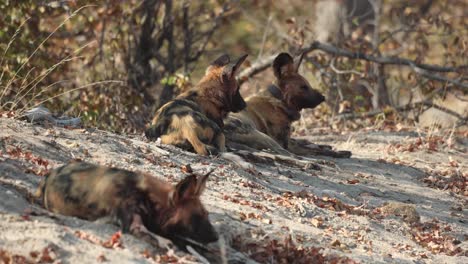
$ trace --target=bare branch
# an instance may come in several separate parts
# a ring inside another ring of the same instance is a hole
[[[220,25],[220,20],[224,17],[225,13],[229,11],[231,8],[229,4],[230,4],[230,2],[226,2],[223,6],[223,8],[219,15],[218,15],[214,18],[214,22],[213,25],[210,30],[209,30],[204,34],[205,36],[204,42],[202,43],[200,47],[196,52],[190,59],[191,63],[199,59],[198,58],[202,55],[205,50],[207,45],[211,39],[211,38]]]
[[[374,62],[385,65],[385,64],[392,65],[404,65],[427,71],[448,73],[449,72],[461,72],[468,69],[468,65],[463,65],[456,67],[450,67],[419,63],[409,59],[397,57],[390,57],[369,55],[361,52],[354,52],[336,47],[332,45],[315,41],[302,49],[301,52],[308,53],[314,50],[321,50],[327,53],[337,56],[347,57],[347,58],[364,60]],[[276,56],[276,54],[265,58],[255,63],[250,67],[242,71],[238,76],[241,82],[245,81],[249,78],[267,69],[271,64]],[[444,82],[450,82],[455,85],[465,88],[468,88],[468,84],[463,83],[446,78],[445,77]],[[434,75],[433,73],[423,74],[426,78],[438,81],[442,81],[441,76]],[[421,71],[415,71],[419,74],[422,74]]]
[[[242,70],[238,76],[240,84],[247,80],[249,78],[250,78],[259,73],[262,72],[271,66],[272,63],[277,55],[278,54],[275,54],[257,61],[257,62],[252,64],[249,68]]]
[[[468,84],[460,82],[460,81],[444,77],[445,76],[438,75],[434,73],[426,71],[427,70],[422,69],[417,66],[413,64],[414,65],[410,65],[411,67],[415,72],[428,79],[434,80],[436,81],[450,83],[457,86],[468,89]]]
[[[336,74],[355,74],[360,76],[364,76],[364,73],[354,70],[343,70],[337,69],[335,65],[334,66],[335,58],[333,58],[329,66]]]
[[[406,58],[377,56],[369,55],[359,52],[354,52],[343,49],[333,46],[329,44],[322,43],[315,41],[308,46],[302,49],[302,52],[310,52],[316,49],[321,50],[334,55],[346,57],[353,59],[358,59],[370,61],[375,62],[380,64],[399,65],[404,65],[409,66],[414,65],[422,69],[430,71],[443,72],[458,72],[464,69],[468,69],[468,65],[464,65],[456,67],[448,67],[428,64],[418,63],[412,60],[406,59]]]
[[[190,61],[190,53],[192,41],[192,33],[189,28],[189,1],[185,0],[183,4],[182,11],[183,9],[183,18],[182,25],[184,36],[184,70],[187,75],[188,72],[188,65]]]
[[[165,3],[165,14],[163,22],[163,28],[165,36],[166,39],[168,44],[167,47],[167,56],[166,67],[167,71],[171,74],[175,72],[175,68],[174,61],[175,53],[174,30],[174,20],[172,12],[173,6],[173,1],[171,0],[166,0]]]
[[[396,111],[406,111],[414,109],[420,107],[424,106],[429,107],[433,107],[456,117],[459,119],[458,124],[462,125],[468,122],[468,118],[464,117],[458,113],[444,107],[433,103],[431,100],[423,100],[425,101],[416,102],[393,108]],[[375,110],[370,112],[362,113],[348,113],[340,114],[335,117],[337,119],[346,119],[365,118],[369,118],[374,116],[379,115],[385,112],[385,110]]]

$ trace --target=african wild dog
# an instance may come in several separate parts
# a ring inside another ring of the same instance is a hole
[[[64,215],[77,217],[88,220],[94,220],[109,216],[119,222],[123,232],[130,232],[137,235],[148,231],[168,238],[174,241],[179,241],[183,238],[189,238],[201,243],[215,242],[219,238],[209,220],[207,212],[200,201],[200,197],[205,187],[208,175],[198,177],[194,175],[188,176],[174,186],[149,175],[115,168],[111,168],[82,162],[73,162],[51,171],[41,183],[38,192],[47,210]]]
[[[230,114],[226,121],[226,135],[229,141],[241,143],[251,146],[255,141],[264,146],[265,136],[274,139],[279,146],[269,142],[265,146],[270,149],[272,145],[275,150],[287,149],[290,135],[290,127],[292,122],[300,119],[300,111],[304,108],[313,108],[325,100],[324,96],[317,91],[311,88],[307,80],[298,73],[298,69],[302,60],[302,56],[298,57],[296,61],[288,53],[280,53],[275,59],[273,63],[273,69],[276,80],[276,84],[270,86],[265,90],[246,99],[247,105],[246,109],[236,114]],[[258,141],[256,137],[262,137],[263,140]]]
[[[223,120],[229,112],[237,112],[243,110],[246,105],[239,92],[239,86],[235,76],[240,67],[247,56],[247,54],[231,63],[228,55],[222,55],[211,64],[207,69],[205,75],[194,88],[181,94],[175,99],[161,107],[156,113],[151,125],[146,131],[147,138],[154,140],[160,137],[162,143],[175,145],[187,149],[194,149],[196,153],[203,155],[214,154],[225,151],[225,137],[223,133],[223,129],[224,125]]]
[[[325,97],[319,92],[312,88],[308,81],[304,77],[297,72],[304,55],[298,56],[295,61],[288,53],[280,53],[275,59],[272,67],[276,80],[275,84],[271,85],[265,90],[246,99],[247,106],[246,109],[238,113],[230,114],[226,120],[225,133],[227,140],[229,146],[236,148],[247,146],[247,148],[262,149],[270,149],[280,154],[307,154],[311,154],[312,150],[300,145],[303,143],[290,139],[291,129],[291,124],[300,118],[300,110],[308,108],[314,108],[325,100]],[[324,154],[335,155],[327,148],[323,150]],[[340,156],[348,153],[336,153]]]

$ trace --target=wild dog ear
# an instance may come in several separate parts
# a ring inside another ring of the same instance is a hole
[[[225,54],[223,54],[220,56],[212,62],[211,62],[209,67],[207,68],[206,73],[209,73],[213,68],[217,68],[225,66],[225,65],[229,64],[230,60],[230,59],[229,55]]]
[[[194,175],[189,175],[178,183],[177,184],[174,191],[171,196],[171,199],[170,199],[173,204],[177,204],[180,201],[186,198],[196,196],[197,186],[197,177]]]
[[[304,52],[302,53],[294,58],[294,64],[295,72],[297,73],[304,57],[305,53]]]
[[[211,63],[209,64],[212,66],[216,66],[221,67],[226,65],[230,62],[230,58],[229,55],[225,54],[222,55],[216,59]]]
[[[233,62],[225,66],[223,70],[223,82],[227,83],[229,81],[234,79],[240,67],[245,60],[248,55],[249,54],[245,54]]]
[[[197,182],[196,195],[199,196],[201,195],[206,187],[206,183],[210,174],[215,170],[212,170],[207,173],[206,174],[199,177],[198,176]]]
[[[281,53],[274,59],[273,63],[273,67],[274,75],[279,79],[283,77],[286,73],[295,71],[294,60],[288,53]]]

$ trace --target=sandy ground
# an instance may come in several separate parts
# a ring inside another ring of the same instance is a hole
[[[468,263],[467,184],[468,139],[447,134],[431,135],[409,132],[358,132],[344,135],[320,134],[309,136],[309,140],[354,152],[351,159],[340,159],[313,157],[295,164],[264,159],[247,160],[253,167],[247,168],[224,158],[206,158],[171,147],[149,143],[141,136],[123,136],[93,129],[68,129],[35,125],[11,119],[0,118],[0,262],[10,260],[49,263],[94,263],[99,262],[124,263],[168,262],[195,263],[204,260],[174,248],[156,248],[128,234],[118,237],[118,227],[108,224],[49,214],[38,205],[29,202],[28,196],[32,193],[47,170],[65,163],[72,158],[133,170],[145,171],[174,183],[185,175],[180,167],[189,164],[195,172],[203,173],[215,168],[202,199],[210,213],[211,220],[223,237],[221,247],[228,250],[223,256],[230,262],[237,262],[286,263]]]

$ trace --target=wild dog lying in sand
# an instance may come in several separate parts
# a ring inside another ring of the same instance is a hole
[[[270,149],[276,153],[288,155],[292,153],[300,155],[313,154],[319,154],[340,157],[348,157],[352,154],[346,151],[340,152],[333,152],[329,146],[320,146],[314,149],[305,146],[311,142],[307,142],[291,139],[291,124],[300,118],[301,109],[314,108],[325,100],[325,97],[319,92],[313,89],[307,80],[297,72],[302,60],[302,55],[295,60],[287,53],[281,53],[275,59],[272,66],[276,80],[275,84],[271,85],[265,90],[256,95],[249,97],[246,101],[247,105],[246,109],[238,113],[230,114],[226,120],[225,131],[228,146],[236,148]]]
[[[110,216],[119,221],[123,232],[130,232],[137,235],[151,232],[179,242],[181,238],[188,238],[201,243],[215,242],[219,238],[209,220],[208,215],[200,200],[200,196],[205,188],[208,175],[198,177],[194,175],[188,176],[174,186],[147,174],[139,173],[81,162],[72,162],[50,172],[41,183],[37,195],[41,198],[46,209],[59,214],[92,220]]]
[[[162,106],[156,113],[151,125],[146,131],[147,138],[154,140],[160,137],[162,143],[175,145],[185,149],[194,149],[196,153],[201,155],[216,154],[219,152],[225,152],[225,137],[222,130],[224,126],[223,120],[229,112],[238,112],[245,108],[246,104],[239,92],[239,86],[235,76],[241,65],[247,56],[245,55],[236,60],[231,62],[228,55],[223,55],[214,61],[207,69],[205,75],[194,88],[181,94],[175,99]]]

